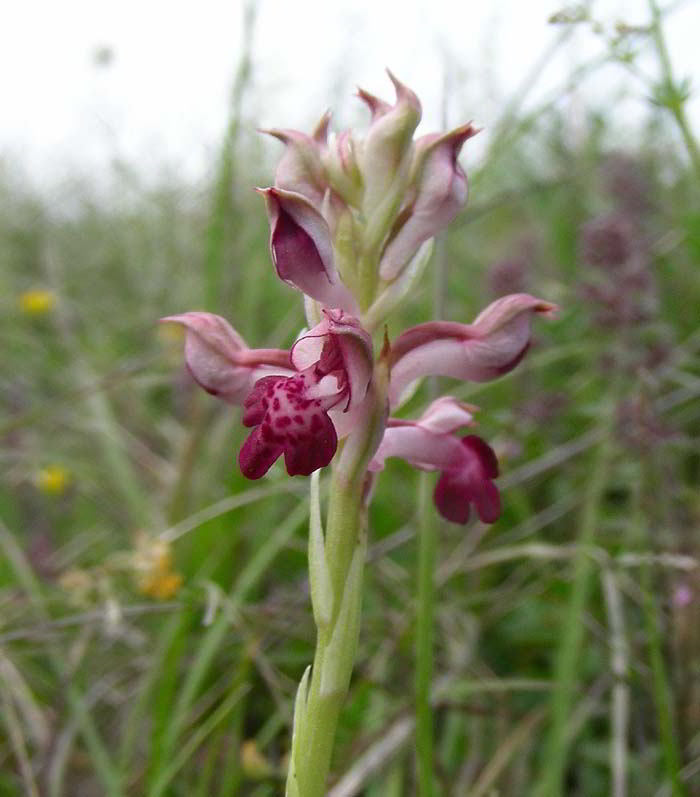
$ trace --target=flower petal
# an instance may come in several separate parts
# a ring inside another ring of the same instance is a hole
[[[185,327],[185,363],[194,380],[209,393],[229,403],[240,404],[259,378],[268,373],[288,374],[292,372],[289,352],[282,350],[250,350],[244,340],[228,322],[220,316],[204,312],[191,312],[162,318],[160,322],[177,323]]]
[[[288,129],[269,129],[260,131],[279,139],[285,146],[285,151],[278,164],[275,175],[275,187],[301,194],[311,201],[319,209],[327,187],[325,172],[321,157],[326,145],[330,113],[326,112],[321,119],[313,135],[309,136],[299,131]]]
[[[269,469],[283,452],[284,448],[279,442],[266,439],[262,427],[258,426],[251,433],[245,441],[239,453],[239,465],[242,473],[248,478],[253,480],[258,479],[265,475]]]
[[[356,406],[363,400],[373,373],[373,354],[371,337],[357,318],[340,310],[324,310],[324,318],[319,324],[299,339],[293,346],[291,352],[291,359],[297,370],[301,371],[318,362],[322,371],[327,374],[332,368],[326,361],[339,357],[349,393],[347,408]]]
[[[497,300],[487,307],[471,325],[439,321],[422,324],[405,331],[392,345],[390,399],[392,406],[397,406],[406,390],[415,380],[428,375],[439,375],[480,382],[494,379],[513,369],[524,355],[530,343],[532,318],[535,313],[550,316],[556,309],[554,305],[526,294],[514,294]]]
[[[312,376],[307,373],[287,378],[270,377],[259,380],[245,402],[244,425],[256,427],[245,442],[239,455],[239,464],[244,475],[254,480],[264,475],[277,458],[284,452],[286,467],[289,475],[307,475],[330,462],[337,448],[337,436],[323,397],[310,398],[309,386],[316,386]],[[327,401],[332,407],[335,400],[332,395]]]
[[[444,471],[438,481],[434,494],[434,499],[439,511],[444,517],[453,522],[464,524],[469,520],[469,505],[473,503],[482,522],[493,523],[501,516],[501,505],[499,492],[491,480],[498,475],[498,464],[493,450],[478,436],[468,436],[461,440],[465,456],[460,466]]]
[[[464,426],[472,425],[473,420],[473,413],[477,408],[472,405],[466,404],[451,396],[443,396],[432,402],[418,421],[421,426],[432,432],[451,433]]]
[[[265,199],[270,227],[270,247],[273,260],[280,278],[328,307],[338,307],[354,313],[356,304],[351,294],[339,279],[334,264],[330,233],[327,222],[306,197],[300,194],[276,188],[260,189]]]
[[[395,457],[403,459],[419,469],[429,471],[446,469],[458,466],[462,459],[463,453],[459,440],[451,434],[434,433],[415,422],[396,423],[395,419],[390,419],[380,444],[369,466],[369,470],[375,472],[383,469],[386,459]]]
[[[472,503],[475,507],[482,522],[493,523],[500,515],[500,496],[492,480],[498,476],[498,464],[493,450],[479,437],[470,435],[461,439],[450,433],[438,430],[444,420],[446,428],[464,425],[472,415],[464,409],[460,423],[456,406],[446,413],[446,405],[439,404],[430,408],[419,421],[402,421],[391,418],[378,449],[368,467],[371,472],[382,470],[388,457],[400,457],[421,470],[442,470],[433,497],[439,512],[451,522],[467,523]],[[437,420],[437,429],[429,426]]]
[[[430,139],[421,146],[421,140],[416,142],[416,159],[420,164],[417,168],[419,172],[416,198],[408,211],[402,213],[383,252],[380,264],[380,277],[387,282],[395,279],[423,242],[440,232],[451,222],[466,203],[467,197],[467,177],[457,161],[463,143],[479,131],[469,123],[443,135],[424,137]]]
[[[410,420],[390,418],[382,441],[370,467],[371,470],[382,470],[386,458],[399,456],[422,470],[441,470],[456,466],[463,458],[463,448],[459,440],[451,434],[460,428],[473,424],[472,411],[477,409],[448,395],[434,400],[417,420]]]
[[[365,92],[359,94],[372,111],[372,121],[358,156],[358,162],[365,182],[364,211],[369,214],[375,211],[386,197],[387,192],[401,170],[406,158],[410,154],[412,147],[412,137],[421,117],[421,105],[416,95],[387,70],[396,92],[396,100],[394,105],[389,107],[382,101]]]

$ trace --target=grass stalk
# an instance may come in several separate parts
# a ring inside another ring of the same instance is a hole
[[[164,743],[166,758],[175,750],[182,731],[186,725],[191,708],[216,655],[231,629],[231,617],[229,612],[221,611],[202,637],[195,656],[192,661],[171,713],[170,721]],[[233,606],[242,602],[264,574],[277,554],[289,541],[291,537],[308,515],[308,504],[302,501],[267,538],[242,571],[230,595],[230,601]],[[159,778],[148,796],[157,797],[167,785],[167,781]]]
[[[65,699],[80,731],[94,765],[96,774],[107,797],[122,797],[122,792],[120,776],[94,723],[83,695],[67,674],[64,656],[48,644],[47,655],[51,669],[65,690]],[[41,622],[45,623],[49,618],[40,584],[10,530],[0,520],[0,548],[12,569],[18,584],[23,588]]]
[[[242,686],[230,693],[212,713],[198,725],[191,735],[179,749],[168,765],[162,769],[151,792],[153,794],[162,794],[175,776],[196,751],[217,727],[223,722],[250,687],[246,686]]]
[[[628,648],[625,632],[622,600],[616,576],[609,567],[603,571],[602,578],[610,634],[611,670],[616,680],[612,689],[610,761],[612,786],[611,791],[612,797],[627,797],[627,773],[628,751],[627,739],[630,707],[630,691],[628,681]]]
[[[432,502],[432,481],[428,473],[421,474],[419,492],[418,605],[417,606],[415,699],[416,707],[416,749],[418,776],[418,794],[422,797],[432,797],[434,790],[433,768],[434,746],[433,712],[430,702],[430,696],[434,667],[435,568],[437,548],[437,520]]]
[[[661,626],[658,603],[655,597],[651,562],[643,563],[640,569],[640,583],[642,594],[642,607],[647,638],[652,677],[651,688],[656,711],[661,745],[663,764],[672,797],[685,797],[686,790],[680,778],[681,764],[681,755],[674,730],[674,715],[672,693],[664,659]],[[642,476],[634,493],[633,522],[634,532],[639,543],[649,545],[649,528],[643,505],[644,476]],[[658,487],[663,494],[663,486]],[[650,487],[652,481],[649,477]]]
[[[18,763],[25,793],[29,797],[39,797],[39,791],[34,777],[22,727],[11,695],[2,678],[0,678],[0,701],[1,715],[8,733],[10,743]]]
[[[593,551],[603,492],[607,481],[612,445],[611,427],[615,409],[613,405],[604,423],[604,434],[597,451],[586,490],[578,538],[578,546],[573,563],[573,577],[570,597],[561,627],[560,643],[555,655],[554,670],[554,686],[550,707],[550,726],[540,763],[540,772],[535,793],[539,797],[562,797],[564,777],[571,739],[567,731],[574,700],[585,627],[583,617],[590,592],[593,572],[596,566]]]
[[[663,654],[661,628],[658,605],[654,595],[651,570],[648,565],[641,568],[641,584],[643,595],[643,607],[652,675],[651,685],[657,716],[665,772],[672,797],[685,797],[686,790],[680,778],[681,764],[681,757],[674,729],[672,694]]]

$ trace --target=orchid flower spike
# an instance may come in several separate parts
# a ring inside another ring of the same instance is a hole
[[[242,424],[250,430],[237,456],[240,468],[248,479],[261,479],[280,458],[291,476],[310,476],[309,593],[318,632],[317,656],[300,681],[296,697],[286,793],[289,797],[323,797],[340,702],[348,689],[359,631],[363,567],[367,550],[366,512],[376,480],[389,458],[402,458],[417,469],[439,473],[433,496],[438,512],[450,522],[466,524],[474,514],[484,523],[495,523],[501,514],[497,457],[487,442],[470,431],[475,408],[447,395],[433,401],[416,420],[392,416],[423,376],[437,375],[480,382],[497,378],[515,368],[531,345],[533,318],[551,316],[556,308],[551,303],[522,292],[500,298],[481,312],[471,324],[440,320],[419,324],[389,341],[384,321],[416,288],[430,260],[435,235],[446,228],[467,203],[468,178],[458,160],[463,144],[478,131],[470,124],[413,139],[422,114],[417,95],[388,71],[396,95],[393,104],[360,89],[357,94],[371,114],[365,136],[348,130],[332,135],[327,112],[311,134],[279,127],[265,131],[285,145],[272,187],[261,189],[270,227],[270,258],[282,283],[302,294],[308,326],[289,349],[252,349],[225,319],[203,311],[166,316],[162,321],[180,324],[185,330],[185,363],[195,382],[222,401],[242,407]],[[318,471],[330,465],[332,470],[324,530]]]
[[[239,464],[245,476],[258,480],[282,456],[289,475],[307,475],[333,461],[340,440],[348,438],[338,467],[345,473],[379,472],[389,457],[401,457],[421,469],[441,472],[434,498],[440,513],[454,522],[467,522],[472,505],[483,522],[494,522],[500,511],[500,499],[493,481],[499,472],[495,456],[488,444],[475,435],[459,437],[457,430],[472,423],[472,409],[449,396],[434,401],[417,421],[389,417],[387,412],[400,406],[416,382],[429,374],[474,381],[494,380],[514,368],[530,347],[532,319],[553,314],[554,305],[524,293],[505,296],[489,305],[471,324],[434,320],[404,331],[374,359],[372,336],[387,317],[414,288],[430,257],[433,236],[447,226],[467,202],[467,176],[457,160],[464,143],[478,131],[469,123],[445,133],[412,138],[422,114],[416,94],[389,72],[396,94],[393,105],[360,88],[358,95],[370,111],[371,121],[364,139],[352,131],[330,134],[330,112],[324,114],[312,134],[277,128],[265,131],[286,145],[272,187],[261,189],[270,225],[269,252],[280,279],[303,294],[310,329],[301,334],[290,349],[251,349],[224,318],[205,312],[183,313],[162,319],[185,327],[185,364],[197,383],[220,400],[243,407],[243,424],[251,430],[240,451]]]

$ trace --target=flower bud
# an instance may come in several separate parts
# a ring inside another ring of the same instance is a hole
[[[322,161],[328,175],[328,179],[332,187],[347,203],[357,207],[361,205],[363,185],[363,179],[357,161],[356,146],[350,130],[346,130],[331,138],[331,142],[323,151],[321,155]]]
[[[416,176],[416,194],[412,204],[398,219],[383,253],[380,264],[380,277],[387,281],[394,279],[424,241],[440,232],[451,222],[467,201],[467,176],[456,161],[463,143],[479,131],[470,124],[466,124],[442,136],[425,136],[416,143],[417,152],[412,169]]]
[[[368,216],[373,214],[385,198],[392,184],[406,167],[408,157],[412,148],[412,137],[421,117],[421,105],[416,95],[387,70],[396,92],[396,100],[394,106],[389,106],[366,92],[360,91],[359,96],[368,106],[372,114],[372,121],[358,158],[365,185],[363,208]]]
[[[319,122],[312,136],[290,129],[270,129],[261,131],[279,139],[286,147],[275,174],[275,187],[303,195],[317,207],[321,205],[327,187],[325,171],[322,160],[322,154],[326,147],[330,113],[326,112]]]

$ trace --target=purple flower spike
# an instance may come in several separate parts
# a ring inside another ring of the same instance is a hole
[[[356,304],[352,295],[340,280],[334,265],[333,252],[328,224],[324,218],[314,207],[309,200],[300,194],[276,188],[259,189],[265,199],[270,227],[270,248],[274,264],[281,279],[297,288],[326,306],[341,308],[349,312],[356,311]]]

